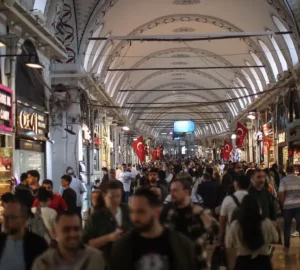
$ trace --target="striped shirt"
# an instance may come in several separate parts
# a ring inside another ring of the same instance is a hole
[[[292,174],[289,174],[280,181],[280,183],[279,192],[283,192],[284,194],[284,203],[283,208],[286,209],[300,208],[300,177],[296,176]]]

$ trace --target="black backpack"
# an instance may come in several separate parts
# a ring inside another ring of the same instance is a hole
[[[238,220],[240,211],[240,205],[241,205],[236,196],[232,194],[232,195],[229,196],[233,199],[233,200],[236,205],[236,207],[233,211],[231,216],[230,225],[233,221]]]

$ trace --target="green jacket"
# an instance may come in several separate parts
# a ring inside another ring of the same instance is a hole
[[[83,243],[87,245],[90,240],[103,236],[104,236],[113,232],[118,228],[117,222],[116,222],[115,218],[107,208],[104,208],[100,210],[95,210],[88,219],[85,224],[83,231]],[[127,205],[120,205],[122,213],[122,224],[121,229],[127,231],[131,229],[131,224],[129,216],[129,210]],[[104,256],[106,260],[109,258],[111,252],[112,246],[112,242],[103,247],[99,249],[103,251]]]
[[[276,220],[276,213],[275,209],[274,200],[267,188],[263,188],[263,189],[259,191],[255,187],[251,185],[249,189],[248,194],[255,197],[258,201],[262,211],[262,215],[266,218],[268,218],[272,220]]]

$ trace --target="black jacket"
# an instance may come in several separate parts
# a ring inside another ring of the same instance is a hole
[[[172,250],[174,261],[175,270],[197,270],[196,266],[197,264],[195,250],[193,243],[187,238],[181,234],[168,229],[168,236]],[[112,252],[109,267],[110,270],[130,270],[134,269],[133,260],[133,252],[134,240],[136,236],[136,232],[132,232],[124,237],[119,241],[115,243]]]
[[[24,238],[24,257],[26,266],[26,270],[31,270],[31,268],[35,259],[44,252],[48,249],[48,247],[47,243],[44,238],[41,237],[35,234],[30,232],[26,232]],[[3,249],[4,249],[7,237],[7,234],[1,232],[0,237],[0,257],[1,259],[3,253]],[[12,261],[15,255],[11,254]]]

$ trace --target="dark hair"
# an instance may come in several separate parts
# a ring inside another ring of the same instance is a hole
[[[21,206],[21,215],[25,216],[26,217],[33,216],[32,212],[31,211],[31,205],[28,209],[28,205],[24,203],[24,202],[20,200],[16,197],[15,197],[10,201],[7,203],[18,204]]]
[[[108,172],[108,169],[106,167],[102,167],[102,169],[100,170]]]
[[[139,188],[134,195],[134,197],[143,197],[147,199],[150,206],[153,207],[159,207],[163,204],[162,203],[158,196],[153,191],[148,188]]]
[[[189,167],[188,172],[191,177],[194,177],[195,173],[194,175],[194,171],[191,167],[190,169]]]
[[[293,165],[290,165],[286,167],[286,173],[290,174],[294,173],[295,170]]]
[[[28,173],[22,173],[20,177],[20,182],[24,182],[22,181],[27,180],[28,176]]]
[[[34,198],[30,191],[29,190],[21,189],[17,189],[15,192],[15,197],[18,202],[19,203],[25,207],[26,207],[27,211],[27,215],[29,216],[33,216],[32,211],[31,213],[31,208],[34,202]]]
[[[70,184],[72,181],[72,177],[69,175],[64,175],[60,178],[65,180]]]
[[[156,168],[151,168],[149,171],[149,173],[154,173],[158,174],[159,170]]]
[[[11,192],[7,192],[3,194],[2,193],[1,200],[3,203],[8,203],[12,201],[13,201],[13,200],[15,197]]]
[[[236,179],[235,180],[238,185],[240,189],[247,190],[248,190],[248,189],[250,185],[250,180],[248,176],[245,176],[243,175],[241,176]]]
[[[116,170],[115,169],[111,169],[110,168],[109,173],[116,173]]]
[[[210,173],[207,173],[203,174],[202,178],[203,176],[203,179],[208,180],[212,180],[212,175]]]
[[[128,167],[132,166],[132,163],[128,163]]]
[[[257,173],[263,172],[265,171],[259,168],[256,168],[252,171],[254,171],[252,175],[253,176]]]
[[[51,192],[50,192],[43,187],[41,187],[38,189],[37,198],[39,202],[46,202],[47,202],[47,201],[52,199],[52,195]]]
[[[63,218],[63,216],[72,217],[77,216],[79,219],[80,220],[79,214],[78,213],[74,211],[69,211],[69,210],[67,211],[59,212],[56,217],[55,220],[56,223],[58,223],[62,216]]]
[[[262,223],[264,219],[260,212],[260,207],[258,201],[252,196],[246,195],[241,203],[238,220],[242,230],[243,241],[250,250],[254,251],[258,249],[264,245],[264,239],[261,227]]]
[[[184,190],[191,190],[191,189],[193,182],[193,181],[190,175],[186,173],[181,173],[177,174],[175,179],[172,182],[172,183],[179,182],[182,186]]]
[[[28,173],[26,174],[29,174],[34,177],[37,177],[39,181],[40,179],[40,175],[38,171],[36,170],[30,170],[26,172]]]
[[[46,180],[43,180],[42,185],[46,184],[47,185],[51,185],[52,189],[53,188],[53,184],[52,180],[48,179],[44,179]]]
[[[206,173],[210,174],[212,177],[213,173],[213,168],[211,167],[207,167],[206,169]]]
[[[162,170],[159,170],[158,175],[159,179],[161,180],[165,180],[166,178],[166,172]]]
[[[123,190],[122,187],[121,183],[117,180],[110,180],[112,181],[108,181],[102,184],[104,185],[100,186],[101,191],[105,194],[110,190],[115,189],[120,189],[121,191]]]

